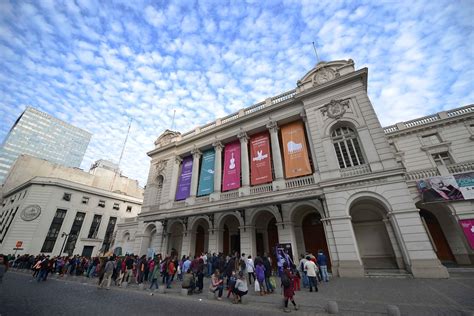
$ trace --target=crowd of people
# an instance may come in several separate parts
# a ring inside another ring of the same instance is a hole
[[[98,257],[89,258],[77,255],[69,256],[30,255],[6,256],[0,255],[0,284],[3,276],[9,267],[20,269],[32,270],[32,276],[39,282],[45,282],[50,274],[57,274],[61,277],[66,276],[83,276],[89,278],[98,277],[97,287],[111,289],[112,282],[115,286],[125,287],[132,282],[142,285],[150,290],[155,290],[162,286],[170,288],[181,282],[181,289],[187,289],[190,295],[203,292],[204,282],[204,277],[210,277],[209,291],[213,293],[221,301],[225,290],[227,296],[234,304],[241,303],[244,296],[248,294],[249,288],[254,281],[255,294],[264,296],[273,293],[277,288],[281,288],[285,301],[285,311],[289,312],[288,305],[290,300],[295,309],[299,309],[294,299],[295,291],[301,291],[301,279],[305,288],[309,288],[309,292],[318,291],[318,282],[328,282],[327,258],[321,249],[315,256],[309,252],[300,256],[299,262],[294,262],[286,252],[277,253],[275,265],[277,269],[273,270],[272,257],[266,254],[253,258],[237,252],[231,255],[203,253],[194,257],[186,256],[179,258],[175,255],[165,256],[158,254],[152,257],[129,254],[122,256]]]

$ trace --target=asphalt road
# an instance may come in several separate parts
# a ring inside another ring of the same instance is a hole
[[[164,295],[158,295],[150,296],[148,292],[129,291],[115,288],[110,290],[98,289],[92,284],[83,284],[78,282],[59,280],[52,278],[45,282],[40,283],[33,281],[29,275],[16,273],[7,273],[0,287],[0,316],[39,315],[111,315],[115,316],[124,315],[217,315],[270,315],[274,316],[278,310],[262,309],[253,305],[234,305],[227,301],[212,301],[205,299],[172,297]]]

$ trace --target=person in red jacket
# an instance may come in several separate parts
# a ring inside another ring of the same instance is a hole
[[[285,305],[284,312],[290,312],[290,310],[288,307],[288,302],[290,299],[296,311],[297,309],[298,311],[298,305],[295,303],[294,298],[295,293],[294,290],[294,277],[291,271],[288,267],[288,263],[284,262],[283,264],[282,279],[283,292]],[[286,287],[283,281],[284,278],[288,278],[289,281],[287,286]]]

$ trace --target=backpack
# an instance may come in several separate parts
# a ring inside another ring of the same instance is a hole
[[[286,273],[282,273],[281,279],[281,283],[284,288],[289,288],[290,286],[290,279]]]

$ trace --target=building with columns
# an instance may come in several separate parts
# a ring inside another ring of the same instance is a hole
[[[431,177],[461,174],[468,177],[473,168],[473,105],[384,128],[380,124],[367,94],[368,68],[356,70],[352,59],[319,63],[298,81],[295,89],[271,98],[183,134],[167,129],[155,142],[155,148],[148,153],[151,161],[142,210],[138,217],[118,224],[115,246],[129,253],[143,254],[152,252],[165,254],[194,255],[204,251],[230,253],[236,251],[254,256],[266,253],[275,256],[275,247],[286,247],[295,258],[307,251],[315,253],[321,248],[329,256],[331,273],[338,276],[360,277],[376,269],[403,271],[417,277],[446,278],[449,274],[442,263],[473,264],[474,258],[468,235],[464,234],[459,221],[474,219],[473,201],[470,197],[439,201],[424,201],[432,187],[420,185],[431,181]],[[447,261],[440,253],[440,247],[450,247],[453,256]],[[433,143],[426,147],[421,143],[429,138]],[[433,133],[439,136],[439,143],[429,136]],[[447,151],[451,161],[444,159]]]

